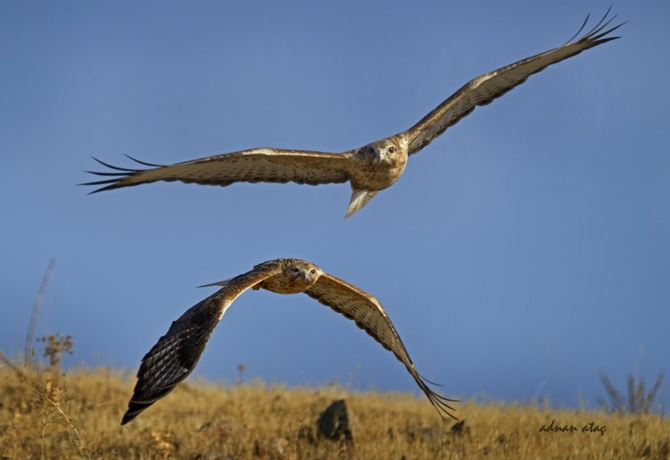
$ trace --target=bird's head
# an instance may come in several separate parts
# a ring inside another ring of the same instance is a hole
[[[403,150],[398,139],[394,137],[372,142],[361,149],[362,156],[364,156],[367,161],[371,163],[385,163],[392,164],[397,162],[399,156],[403,155]]]
[[[322,273],[321,269],[315,265],[305,261],[296,259],[289,260],[284,271],[285,275],[296,285],[302,285],[306,289],[315,283],[321,275]]]

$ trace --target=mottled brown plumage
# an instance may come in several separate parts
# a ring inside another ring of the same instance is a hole
[[[129,422],[145,409],[171,391],[193,371],[213,330],[227,309],[238,296],[248,289],[263,289],[282,294],[304,293],[352,320],[385,348],[391,351],[405,367],[442,417],[446,415],[455,418],[449,411],[453,410],[448,403],[454,401],[435,393],[417,371],[403,343],[383,307],[374,296],[334,276],[324,272],[314,264],[300,259],[278,259],[261,263],[248,272],[233,278],[206,286],[222,286],[220,290],[189,309],[177,320],[173,322],[169,330],[145,356],[137,374],[138,379],[127,411],[122,420],[122,424]]]
[[[104,185],[91,193],[159,181],[171,181],[226,186],[236,182],[258,182],[281,183],[292,182],[311,185],[350,182],[352,194],[345,218],[362,208],[374,195],[395,183],[403,173],[409,156],[418,152],[449,128],[473,111],[476,106],[486,105],[523,82],[530,76],[552,65],[588,49],[618,38],[606,36],[623,24],[606,29],[614,18],[606,20],[610,10],[594,28],[577,40],[572,39],[561,46],[482,75],[469,82],[408,130],[395,135],[343,153],[334,153],[268,148],[260,148],[224,154],[166,166],[136,161],[153,169],[136,169],[115,167],[96,159],[99,163],[117,172],[91,172],[97,175],[115,177],[107,180],[89,182],[82,185]],[[575,38],[586,25],[586,20]]]

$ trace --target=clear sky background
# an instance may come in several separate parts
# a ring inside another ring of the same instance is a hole
[[[118,367],[134,373],[142,357],[183,311],[215,291],[195,286],[241,274],[262,261],[280,257],[302,257],[376,295],[386,308],[422,375],[443,384],[447,397],[483,396],[510,401],[546,396],[554,404],[573,405],[605,395],[597,375],[604,370],[621,389],[631,371],[651,382],[659,371],[667,371],[670,346],[670,94],[667,81],[670,74],[670,2],[617,2],[612,10],[628,23],[619,32],[624,37],[551,67],[487,107],[480,108],[411,159],[403,177],[346,222],[342,219],[351,193],[348,184],[322,186],[239,184],[225,188],[161,183],[87,196],[88,188],[74,185],[93,179],[83,170],[98,168],[91,155],[120,166],[133,166],[123,153],[154,163],[169,163],[261,146],[341,152],[407,129],[472,77],[561,44],[576,32],[588,12],[600,19],[610,1],[565,2],[62,2],[0,1],[0,350],[13,357],[22,351],[32,305],[50,257],[58,259],[38,323],[36,336],[58,332],[73,335],[75,353],[67,363]],[[416,391],[414,382],[394,357],[352,324],[304,295],[283,296],[251,290],[239,298],[215,331],[195,373],[211,380],[234,380],[238,362],[247,365],[246,378],[259,377],[269,382],[318,385],[334,380],[358,389]],[[660,395],[670,403],[670,377]]]

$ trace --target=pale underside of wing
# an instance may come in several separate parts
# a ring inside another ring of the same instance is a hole
[[[409,154],[415,154],[439,136],[449,127],[454,125],[460,120],[472,112],[476,106],[486,105],[522,83],[530,76],[541,71],[551,65],[576,55],[588,49],[621,37],[606,37],[624,24],[617,25],[605,30],[615,17],[607,19],[610,9],[595,27],[577,40],[572,39],[560,47],[548,51],[519,61],[483,75],[471,80],[411,128],[405,132],[409,141]],[[586,20],[575,36],[579,34],[588,20],[588,15]]]
[[[255,149],[219,155],[171,165],[157,165],[132,159],[142,165],[151,167],[147,169],[120,168],[95,159],[111,170],[104,172],[88,172],[100,176],[111,177],[109,179],[85,183],[80,185],[103,186],[90,193],[160,181],[177,181],[207,185],[225,186],[238,182],[258,183],[256,182],[283,183],[291,182],[313,185],[345,182],[350,179],[347,170],[350,152],[334,153],[264,148]]]
[[[457,401],[440,396],[428,386],[428,382],[417,371],[404,345],[390,319],[376,298],[343,280],[324,272],[315,284],[305,291],[306,294],[348,318],[353,320],[357,326],[365,331],[386,349],[391,351],[399,361],[403,363],[418,385],[438,411],[443,418],[445,414],[454,419],[457,419],[450,411],[454,410],[448,403]]]
[[[198,362],[214,329],[227,309],[238,296],[257,283],[274,274],[277,266],[266,263],[259,265],[249,272],[231,279],[226,282],[223,288],[186,311],[180,318],[173,322],[167,333],[160,339],[144,357],[137,374],[137,382],[126,412],[120,424],[126,424],[155,402],[165,396],[190,375]]]

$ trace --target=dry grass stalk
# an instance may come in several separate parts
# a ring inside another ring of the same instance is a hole
[[[28,389],[55,410],[65,423],[69,429],[68,434],[71,447],[76,451],[79,456],[90,459],[79,431],[63,409],[60,404],[63,394],[63,390],[55,384],[53,379],[54,369],[52,368],[41,372],[41,376],[46,378],[45,382],[41,385],[37,378],[40,374],[39,371],[29,370],[26,372],[22,371],[0,352],[0,361],[13,371],[18,380],[21,385]],[[41,448],[41,458],[51,458],[53,455],[47,455],[48,443],[45,442],[47,429],[49,422],[49,410],[42,410],[40,438],[42,439]],[[39,387],[44,386],[44,391]]]
[[[51,275],[55,266],[55,259],[51,258],[49,263],[33,306],[25,343],[25,351],[24,362],[25,366],[30,366],[33,354],[32,340],[35,327],[37,322],[37,318],[39,313],[46,289],[49,283]]]
[[[607,375],[603,372],[600,372],[600,379],[605,389],[610,402],[609,403],[601,398],[596,399],[598,403],[606,412],[614,413],[647,414],[651,412],[653,408],[653,404],[663,379],[663,372],[659,373],[654,383],[648,393],[645,392],[645,382],[643,377],[638,379],[632,374],[627,375],[627,398],[619,391],[614,386]]]

